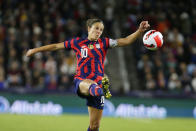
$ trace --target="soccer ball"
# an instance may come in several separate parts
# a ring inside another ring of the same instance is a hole
[[[146,48],[150,50],[157,50],[157,49],[162,47],[163,43],[163,35],[158,31],[154,30],[150,30],[146,32],[143,37],[143,43]]]

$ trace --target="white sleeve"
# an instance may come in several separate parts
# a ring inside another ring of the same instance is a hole
[[[117,40],[111,39],[109,39],[109,47],[112,48],[116,47],[118,45]]]

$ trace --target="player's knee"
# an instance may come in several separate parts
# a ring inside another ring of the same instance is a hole
[[[88,95],[89,94],[88,90],[81,88],[80,89],[80,93],[84,95]]]
[[[86,95],[90,94],[89,93],[89,87],[96,82],[93,81],[88,79],[83,80],[81,83],[80,81],[79,87],[80,93]]]
[[[97,122],[95,122],[90,125],[91,130],[96,131],[98,131],[99,127],[99,123]]]

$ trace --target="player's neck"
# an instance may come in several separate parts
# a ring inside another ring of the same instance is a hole
[[[92,38],[88,36],[87,39],[91,41],[97,41],[97,39]]]

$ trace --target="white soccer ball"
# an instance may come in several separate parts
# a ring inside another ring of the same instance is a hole
[[[143,43],[146,48],[150,50],[157,50],[157,49],[162,47],[163,43],[163,35],[158,31],[154,30],[150,30],[146,32],[143,37]]]

